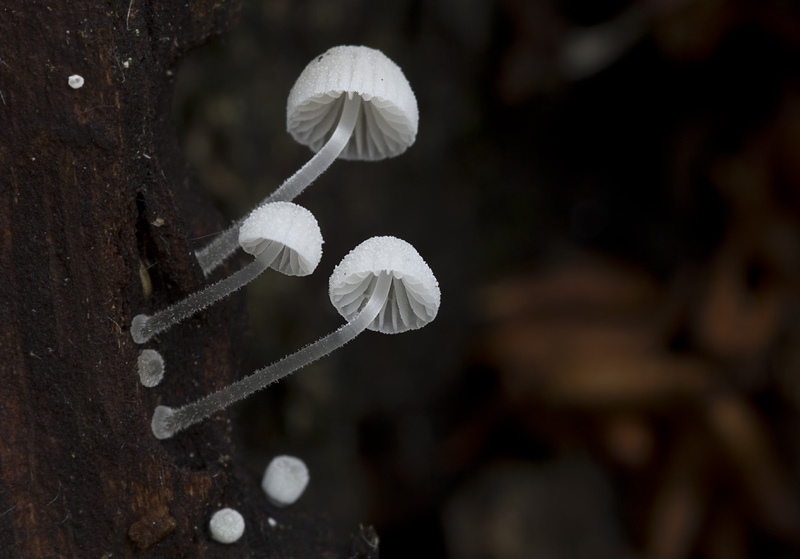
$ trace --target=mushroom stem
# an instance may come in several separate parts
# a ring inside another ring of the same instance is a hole
[[[379,316],[390,294],[393,275],[388,272],[383,272],[376,276],[372,293],[362,310],[344,325],[330,334],[271,365],[267,366],[224,388],[199,400],[176,409],[165,406],[158,406],[154,412],[151,425],[154,435],[159,439],[165,439],[238,401],[325,356],[353,339],[362,332]]]
[[[340,117],[336,128],[328,141],[314,156],[269,196],[262,201],[258,207],[271,202],[291,201],[327,169],[345,148],[355,128],[361,103],[360,94],[345,93]],[[207,245],[194,253],[206,277],[236,250],[239,230],[245,218],[241,218]]]
[[[237,272],[209,286],[201,291],[194,293],[165,309],[151,316],[140,314],[134,317],[131,324],[131,334],[135,343],[140,344],[147,342],[152,336],[166,330],[175,324],[195,314],[244,286],[268,269],[278,256],[284,246],[279,243],[272,243],[249,264]]]
[[[304,165],[293,175],[284,182],[266,201],[270,202],[279,201],[291,201],[328,168],[344,149],[353,133],[358,118],[361,101],[360,95],[352,93],[345,93],[340,118],[336,128],[330,138],[322,148]]]

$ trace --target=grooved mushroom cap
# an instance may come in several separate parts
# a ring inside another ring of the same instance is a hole
[[[284,247],[270,267],[289,276],[304,276],[313,272],[321,260],[323,239],[317,222],[311,211],[290,202],[273,202],[257,208],[246,218],[239,231],[239,243],[245,251],[257,257],[272,243],[279,243]]]
[[[435,318],[440,304],[440,291],[438,282],[427,264],[410,243],[391,236],[369,238],[353,249],[335,268],[329,282],[329,294],[331,302],[345,319],[349,320],[363,308],[373,291],[378,275],[382,273],[392,274],[393,279],[385,307],[367,329],[384,333],[397,333],[420,328]]]
[[[362,101],[354,132],[340,156],[342,159],[361,160],[379,160],[401,154],[414,142],[418,127],[418,109],[415,96],[400,68],[380,51],[362,46],[339,46],[330,49],[307,65],[290,91],[287,106],[287,129],[296,141],[318,152],[335,130],[345,95],[361,95]]]

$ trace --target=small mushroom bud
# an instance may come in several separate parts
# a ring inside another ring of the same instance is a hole
[[[140,352],[137,362],[139,375],[141,384],[146,387],[155,387],[160,383],[164,375],[164,361],[160,353],[155,350],[149,349],[145,349]]]
[[[228,508],[224,508],[217,511],[212,517],[209,522],[209,531],[212,538],[216,541],[225,544],[230,544],[240,540],[245,528],[245,523],[241,514],[234,509]]]
[[[307,65],[290,92],[287,104],[287,129],[296,141],[309,147],[317,153],[263,202],[291,201],[328,168],[336,158],[373,161],[401,155],[415,140],[418,127],[418,109],[415,95],[400,68],[380,51],[363,46],[338,46],[330,49]],[[205,274],[209,274],[236,250],[236,234],[241,223],[237,222],[195,254]]]
[[[68,83],[71,88],[75,89],[79,89],[84,85],[85,81],[83,77],[79,75],[75,74],[68,77]]]
[[[309,474],[307,466],[300,458],[283,455],[272,459],[265,471],[262,481],[262,488],[272,504],[278,507],[285,507],[291,505],[299,499],[309,482]]]
[[[159,405],[154,412],[151,424],[152,431],[157,438],[165,439],[303,367],[319,359],[353,339],[366,329],[387,333],[398,333],[422,327],[436,318],[440,302],[440,289],[431,269],[409,243],[393,237],[373,237],[354,248],[335,268],[329,282],[329,293],[332,303],[348,322],[332,333],[273,364],[199,400],[176,409]]]
[[[239,243],[245,251],[255,256],[254,261],[236,273],[194,294],[151,316],[142,314],[135,316],[130,327],[134,342],[140,344],[146,342],[154,335],[195,314],[244,286],[270,267],[284,274],[302,276],[312,273],[321,259],[322,247],[322,236],[315,218],[307,209],[288,202],[276,202],[259,207],[248,216],[238,233]]]

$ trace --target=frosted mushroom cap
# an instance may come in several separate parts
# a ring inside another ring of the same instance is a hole
[[[239,232],[239,244],[247,252],[255,256],[260,255],[271,243],[278,243],[284,246],[270,267],[288,276],[304,276],[312,273],[321,260],[323,240],[320,229],[314,216],[306,209],[290,202],[274,202],[256,208],[243,223]]]
[[[402,154],[415,140],[418,127],[418,109],[415,96],[400,68],[380,51],[365,46],[337,46],[317,57],[307,65],[290,91],[287,106],[287,130],[297,142],[309,146],[315,153],[327,142],[337,125],[345,95],[359,95],[362,101],[354,131],[339,158],[355,160],[378,160]]]
[[[298,458],[290,456],[282,455],[272,459],[265,471],[262,481],[262,488],[272,504],[279,507],[284,507],[292,504],[297,501],[304,491],[309,481],[309,472],[304,462]]]
[[[240,539],[245,529],[245,523],[241,514],[236,510],[229,508],[224,508],[217,511],[210,520],[209,525],[209,531],[212,538],[221,543],[228,544],[233,543]]]
[[[398,333],[422,327],[435,318],[440,304],[440,291],[438,282],[429,267],[412,245],[398,238],[387,236],[370,238],[353,249],[335,268],[329,282],[329,294],[331,302],[340,314],[348,321],[363,308],[372,293],[379,274],[386,273],[393,275],[393,279],[385,307],[367,328],[381,333]]]

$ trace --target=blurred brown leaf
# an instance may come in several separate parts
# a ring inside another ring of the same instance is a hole
[[[757,516],[770,532],[783,538],[797,541],[800,533],[800,509],[797,492],[790,484],[769,439],[766,427],[751,406],[733,394],[721,394],[709,401],[706,408],[707,420],[713,436],[718,443],[750,502],[755,505]]]

